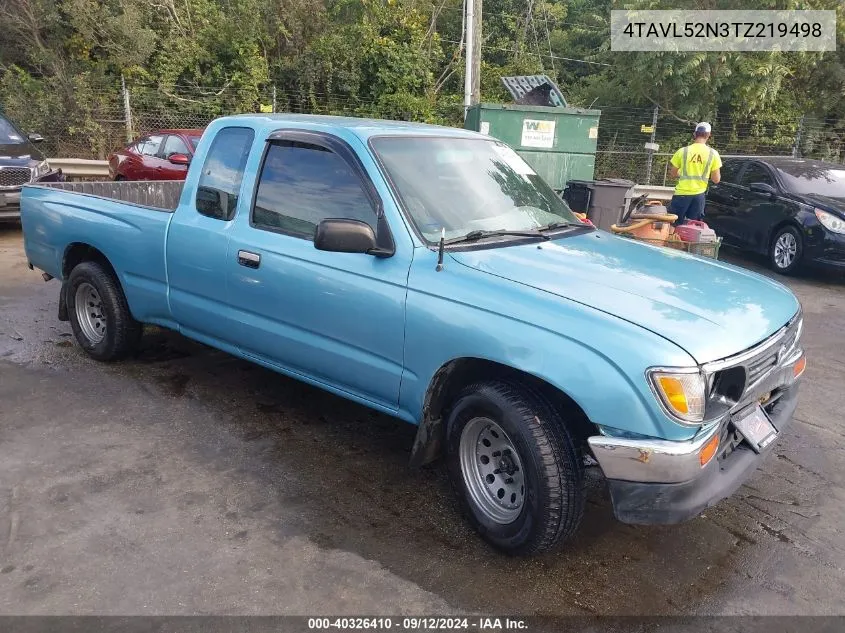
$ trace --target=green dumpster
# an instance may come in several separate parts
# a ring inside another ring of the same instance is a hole
[[[468,111],[464,127],[499,139],[513,147],[539,175],[557,191],[562,191],[569,180],[593,180],[600,110],[583,109],[567,107],[532,106],[512,104],[481,104],[471,107]]]

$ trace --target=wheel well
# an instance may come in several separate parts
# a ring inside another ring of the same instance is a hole
[[[102,265],[117,279],[114,269],[106,256],[100,251],[92,246],[82,243],[72,243],[66,250],[63,261],[62,268],[62,278],[67,279],[74,267],[81,263],[88,261],[94,261]]]
[[[773,241],[774,241],[775,237],[780,230],[786,226],[791,226],[799,232],[799,235],[803,235],[802,228],[801,226],[791,219],[786,219],[775,225],[769,233],[767,241],[767,252],[771,250]]]
[[[566,419],[574,441],[578,447],[586,446],[587,437],[597,434],[597,429],[577,403],[567,394],[553,385],[531,374],[497,362],[476,358],[459,358],[451,361],[440,367],[433,377],[426,394],[423,410],[423,418],[415,442],[411,459],[412,465],[421,465],[436,459],[442,447],[445,428],[444,421],[450,405],[464,388],[473,383],[499,379],[514,381],[525,385],[541,395]]]

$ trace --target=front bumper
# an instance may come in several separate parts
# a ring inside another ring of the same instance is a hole
[[[15,220],[20,218],[20,207],[21,189],[0,189],[0,221],[5,220]],[[63,182],[65,178],[61,169],[57,169],[50,172],[30,184],[35,184],[51,182]]]
[[[759,455],[737,434],[729,417],[702,432],[691,440],[678,442],[653,439],[627,439],[601,436],[589,437],[589,444],[607,479],[615,515],[621,522],[639,524],[672,524],[687,520],[734,493],[760,464],[776,442],[772,442]],[[798,381],[793,381],[773,393],[771,402],[765,408],[779,439],[790,423],[797,404]],[[720,439],[716,454],[703,468],[700,462],[700,452],[717,434]]]
[[[21,189],[16,190],[0,190],[0,220],[12,219],[16,219],[20,217],[20,205]]]
[[[826,267],[845,269],[845,234],[839,234],[823,229],[818,229],[824,233],[820,238],[805,241],[805,256],[810,263]]]

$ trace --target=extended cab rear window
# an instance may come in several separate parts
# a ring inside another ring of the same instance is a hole
[[[203,165],[197,189],[196,208],[200,214],[219,220],[232,220],[235,214],[246,162],[253,144],[254,132],[251,128],[229,127],[220,130],[215,137]]]

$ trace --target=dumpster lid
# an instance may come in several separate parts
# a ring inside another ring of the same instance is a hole
[[[502,83],[512,96],[516,104],[523,105],[532,105],[558,107],[567,107],[567,102],[556,85],[547,75],[534,75],[532,76],[523,76],[501,77]]]

